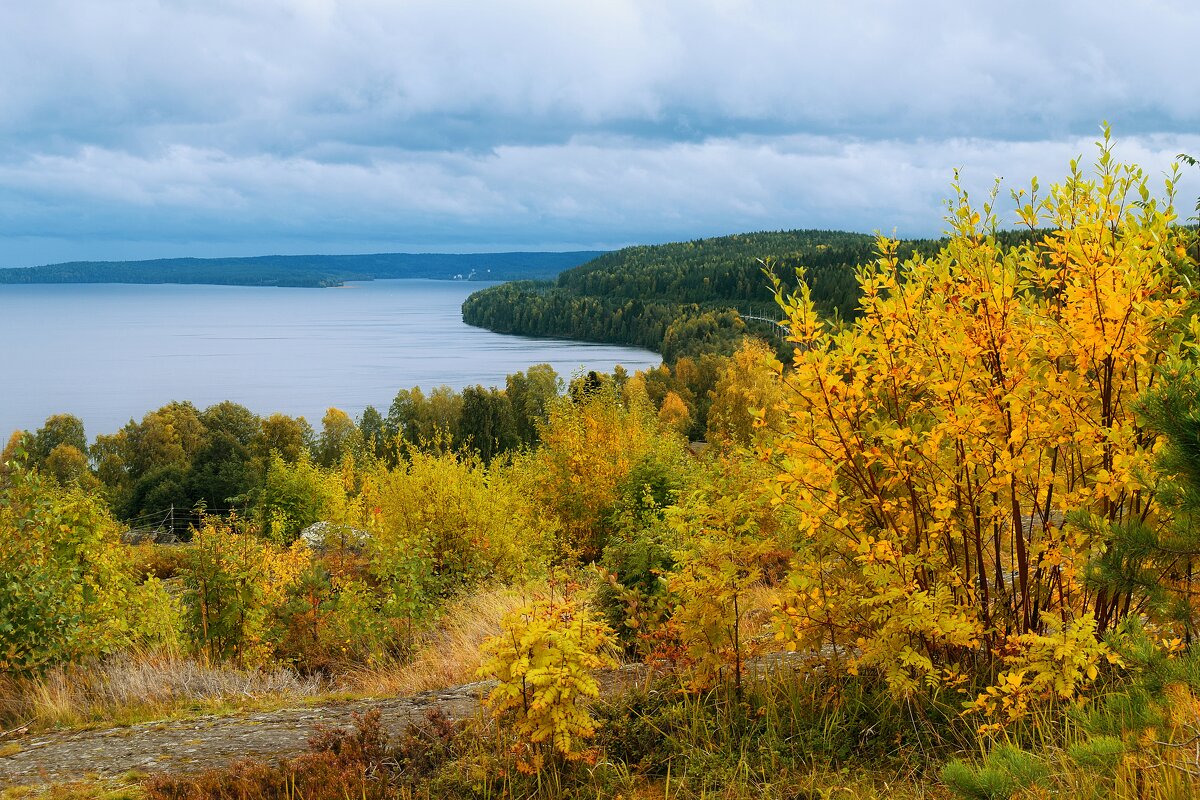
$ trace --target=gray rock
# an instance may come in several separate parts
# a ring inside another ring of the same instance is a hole
[[[360,553],[365,548],[371,537],[369,532],[347,525],[325,521],[319,521],[303,529],[299,536],[300,541],[316,552],[322,552],[342,549]]]

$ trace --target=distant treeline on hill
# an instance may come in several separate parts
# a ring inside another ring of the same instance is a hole
[[[859,292],[854,268],[876,257],[875,236],[840,231],[798,230],[740,234],[680,243],[630,247],[605,254],[565,272],[552,281],[524,281],[487,288],[471,295],[463,305],[464,322],[498,332],[534,336],[551,336],[638,346],[660,352],[670,364],[680,357],[715,352],[730,353],[747,333],[779,341],[779,330],[769,323],[744,319],[751,316],[779,317],[764,262],[789,286],[795,283],[796,268],[803,265],[818,311],[846,319],[857,317]],[[902,259],[917,251],[931,254],[943,243],[939,240],[904,240],[898,250]],[[1006,244],[1030,239],[1029,232],[1001,232]]]
[[[199,259],[189,258],[104,262],[72,262],[25,268],[0,269],[0,284],[91,283],[158,283],[306,287],[340,286],[346,281],[401,278],[495,280],[547,279],[597,256],[602,251],[576,251],[572,252],[520,252],[471,254],[397,253],[362,255],[321,255]]]
[[[769,324],[744,321],[740,315],[778,316],[763,262],[769,259],[780,277],[794,282],[795,266],[803,265],[819,307],[830,314],[854,315],[858,297],[853,267],[871,258],[875,244],[874,236],[856,233],[808,230],[750,233],[679,243],[631,247],[605,254],[559,275],[556,281],[528,281],[493,287],[473,294],[463,305],[464,321],[499,332],[538,336],[556,336],[639,346],[661,352],[667,361],[704,352],[731,352],[745,333],[774,334]]]

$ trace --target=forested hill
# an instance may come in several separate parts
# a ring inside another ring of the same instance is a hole
[[[559,275],[556,281],[527,281],[500,285],[474,293],[462,306],[465,322],[499,332],[538,336],[554,336],[642,346],[662,353],[669,363],[682,355],[731,350],[748,330],[739,314],[777,316],[769,281],[763,271],[763,261],[770,260],[781,279],[794,281],[795,267],[803,265],[819,310],[849,318],[856,315],[858,292],[853,269],[874,257],[875,239],[870,235],[836,231],[799,230],[742,234],[680,243],[631,247],[608,253]],[[916,248],[933,249],[935,241],[910,241],[902,243],[902,256]],[[767,335],[775,334],[770,324],[750,322],[750,328]]]
[[[340,286],[344,281],[398,278],[497,280],[547,279],[597,256],[601,251],[576,251],[572,252],[520,252],[472,254],[400,253],[361,255],[322,255],[200,259],[188,258],[109,262],[71,262],[27,268],[0,269],[0,284],[69,283],[161,283],[309,287]]]

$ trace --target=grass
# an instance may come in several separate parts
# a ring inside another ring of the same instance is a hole
[[[154,577],[163,580],[170,580],[181,574],[185,562],[192,548],[190,544],[163,545],[152,543],[144,543],[129,546],[129,553],[140,578]]]
[[[235,797],[245,800],[318,800],[489,797],[556,799],[605,797],[724,800],[836,798],[850,800],[928,800],[1070,797],[1074,800],[1180,800],[1200,795],[1200,780],[1189,774],[1191,752],[1159,746],[1143,736],[1098,735],[1088,731],[1112,704],[1099,699],[1092,710],[1039,715],[1017,740],[976,738],[971,723],[930,712],[911,713],[869,676],[835,678],[780,669],[749,681],[742,703],[725,687],[698,694],[684,691],[676,678],[660,677],[609,695],[598,704],[597,758],[589,762],[552,761],[540,774],[527,775],[518,770],[511,735],[481,715],[458,725],[432,718],[388,742],[380,733],[377,720],[360,718],[353,731],[324,731],[310,740],[310,752],[277,766],[246,761],[191,776],[159,777],[142,782],[140,791],[151,800],[200,800]],[[59,789],[56,797],[137,797],[130,789],[98,784]],[[5,793],[3,800],[29,795]]]
[[[424,638],[411,661],[351,668],[338,677],[338,684],[349,693],[362,695],[406,695],[474,682],[480,662],[480,646],[485,639],[499,631],[502,616],[526,603],[531,588],[494,587],[450,603],[441,617],[438,627]]]
[[[165,650],[128,652],[99,663],[58,667],[33,678],[0,677],[0,731],[28,725],[31,730],[90,727],[103,724],[126,725],[172,717],[267,709],[293,704],[386,695],[406,695],[473,682],[479,663],[479,647],[484,638],[498,631],[502,615],[524,603],[521,590],[499,586],[449,604],[440,627],[425,636],[411,661],[347,666],[331,677],[305,676],[284,666],[251,671]]]
[[[40,676],[29,678],[0,677],[0,726],[10,728],[28,724],[33,729],[88,727],[99,724],[126,725],[183,714],[213,713],[299,702],[324,695],[329,686],[318,678],[304,677],[282,666],[266,670],[244,670],[225,665],[210,665],[199,659],[165,651],[136,651],[116,656],[98,664],[57,667]]]
[[[0,800],[144,800],[145,792],[139,784],[115,784],[92,782],[80,782],[68,784],[58,784],[50,786],[23,786],[0,789]]]

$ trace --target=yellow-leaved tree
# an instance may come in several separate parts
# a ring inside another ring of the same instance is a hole
[[[994,194],[979,208],[960,190],[950,208],[950,238],[937,254],[898,261],[895,242],[881,237],[878,260],[859,269],[862,317],[836,332],[817,316],[806,286],[781,300],[797,352],[786,395],[786,434],[775,441],[778,499],[795,507],[804,539],[791,579],[792,595],[778,608],[779,634],[798,645],[820,647],[855,666],[875,667],[903,694],[954,679],[968,663],[998,669],[1002,649],[1020,666],[1021,683],[1076,693],[1094,674],[1104,648],[1095,639],[1128,615],[1151,613],[1141,558],[1129,542],[1167,522],[1154,496],[1153,438],[1135,418],[1134,401],[1190,354],[1198,328],[1186,312],[1195,298],[1184,276],[1193,270],[1172,205],[1173,182],[1168,180],[1166,198],[1155,198],[1141,169],[1115,161],[1107,128],[1092,177],[1085,176],[1074,161],[1067,179],[1040,198],[1037,183],[1014,195],[1027,237],[998,233]],[[1077,680],[1052,679],[1069,666]]]
[[[759,434],[773,435],[781,425],[784,388],[781,378],[782,367],[772,351],[763,341],[747,338],[733,355],[723,363],[716,385],[712,392],[712,402],[707,419],[707,441],[723,447],[750,447]]]
[[[477,673],[482,678],[494,678],[498,683],[485,700],[495,716],[506,721],[518,738],[515,748],[521,770],[535,772],[543,767],[547,754],[556,754],[567,761],[586,760],[595,754],[585,746],[597,727],[585,704],[598,697],[601,690],[594,671],[615,666],[615,638],[611,630],[569,594],[551,594],[535,597],[531,603],[504,616],[500,633],[483,643],[484,662]]]
[[[544,571],[555,536],[554,522],[510,482],[499,463],[486,468],[476,456],[452,453],[425,453],[412,449],[408,462],[393,470],[376,469],[362,490],[372,516],[367,527],[373,535],[368,545],[372,572],[384,589],[391,614],[400,619],[417,620],[436,607],[436,601],[484,580],[514,581]]]
[[[677,436],[660,430],[645,392],[631,391],[619,398],[615,385],[607,384],[580,396],[559,398],[549,406],[547,422],[539,428],[541,445],[537,452],[517,464],[517,473],[525,473],[533,497],[561,522],[564,549],[584,560],[595,560],[603,550],[607,534],[605,519],[619,499],[621,487],[635,465],[658,449],[665,452],[681,447]]]
[[[200,527],[193,531],[192,543],[185,554],[183,576],[183,600],[188,631],[197,649],[215,660],[230,658],[249,667],[259,667],[271,662],[283,633],[276,622],[290,591],[311,564],[312,552],[299,540],[286,547],[258,536],[234,520],[205,517]]]
[[[729,456],[710,461],[700,487],[667,512],[667,520],[680,542],[674,554],[675,566],[667,576],[674,603],[672,624],[691,661],[690,682],[695,689],[712,686],[723,678],[730,678],[740,700],[743,690],[743,674],[748,660],[761,652],[764,641],[761,614],[756,614],[755,593],[778,577],[780,564],[786,564],[792,550],[785,538],[787,522],[783,509],[773,507],[761,473],[763,465],[752,460]]]

